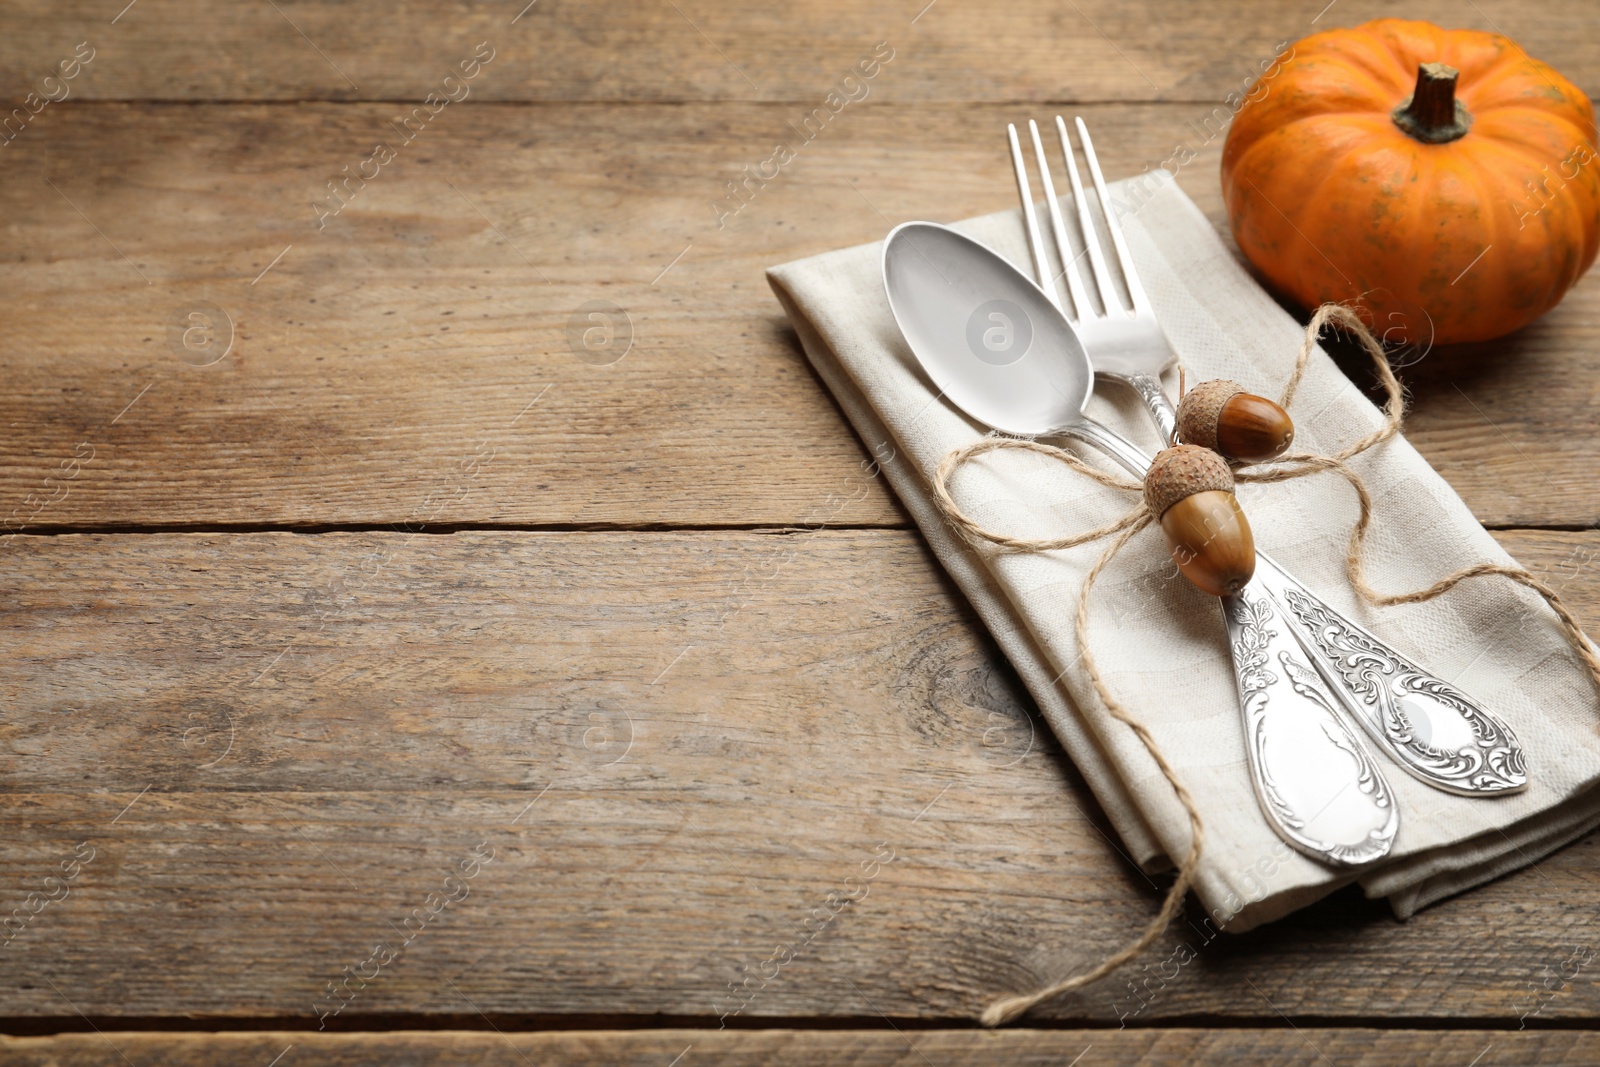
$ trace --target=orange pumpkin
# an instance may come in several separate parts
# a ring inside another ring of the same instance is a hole
[[[1330,300],[1358,303],[1388,342],[1423,344],[1486,340],[1517,330],[1554,306],[1593,261],[1600,246],[1600,163],[1593,106],[1578,87],[1501,35],[1475,31],[1446,31],[1425,22],[1383,19],[1302,39],[1254,86],[1232,124],[1223,152],[1222,185],[1238,246],[1272,285],[1308,308]]]

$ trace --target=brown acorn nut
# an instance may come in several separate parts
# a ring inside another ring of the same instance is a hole
[[[1218,379],[1200,383],[1183,396],[1178,413],[1178,430],[1181,441],[1211,449],[1230,459],[1246,462],[1260,462],[1273,459],[1285,452],[1293,440],[1293,423],[1287,412],[1271,400],[1245,392],[1236,382]]]
[[[1179,445],[1157,454],[1145,476],[1144,491],[1146,503],[1158,518],[1167,537],[1172,557],[1184,576],[1203,591],[1215,596],[1234,595],[1253,577],[1256,559],[1252,532],[1235,496],[1233,475],[1225,460],[1217,453],[1197,445]]]

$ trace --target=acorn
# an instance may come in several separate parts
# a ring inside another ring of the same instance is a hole
[[[1227,458],[1244,462],[1260,462],[1273,459],[1284,453],[1292,443],[1294,430],[1291,418],[1283,408],[1269,399],[1245,392],[1236,382],[1218,379],[1201,382],[1184,395],[1178,408],[1178,435],[1180,440],[1212,450]]]
[[[1201,590],[1215,596],[1234,595],[1247,585],[1254,573],[1256,558],[1251,528],[1236,499],[1233,473],[1220,454],[1198,445],[1184,444],[1160,452],[1145,475],[1144,496],[1149,509],[1158,517],[1176,564],[1185,577]]]

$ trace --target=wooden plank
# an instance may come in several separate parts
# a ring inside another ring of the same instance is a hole
[[[1344,0],[1330,10],[1272,0],[1211,0],[1175,5],[1153,0],[1085,0],[1066,6],[1035,0],[999,8],[909,0],[872,0],[842,8],[825,0],[801,0],[774,8],[722,0],[675,3],[446,2],[406,10],[404,18],[374,18],[333,0],[215,6],[196,0],[131,5],[73,2],[12,5],[0,45],[0,80],[20,101],[26,90],[62,92],[41,82],[80,42],[90,41],[96,57],[67,87],[74,99],[420,99],[485,41],[497,57],[471,90],[475,99],[609,101],[791,100],[817,102],[880,40],[897,50],[893,65],[872,91],[891,101],[1219,100],[1245,84],[1282,41],[1395,13],[1379,0]],[[1573,78],[1593,96],[1600,87],[1593,13],[1555,0],[1485,0],[1475,5],[1419,0],[1404,13],[1452,27],[1498,29]]]
[[[476,1011],[498,1018],[659,1014],[713,1022],[739,1007],[729,989],[760,975],[734,1022],[823,1017],[970,1018],[994,995],[1081,967],[1137,930],[1159,901],[1160,885],[1131,868],[1017,684],[909,530],[810,533],[155,534],[18,537],[0,589],[0,703],[9,768],[0,795],[0,913],[36,908],[8,945],[0,1017],[152,1018],[295,1020],[295,1026]],[[1382,905],[1345,893],[1272,927],[1202,943],[1177,976],[1144,986],[1150,1004],[1135,1020],[1396,1017],[1551,1022],[1600,1019],[1600,990],[1563,972],[1600,915],[1600,849],[1592,837],[1525,870],[1397,925]],[[1517,532],[1506,544],[1561,586],[1591,627],[1600,619],[1600,533]],[[1193,931],[1183,925],[1119,978],[1050,1006],[1040,1017],[1113,1023],[1132,1010],[1126,981],[1150,978]],[[326,1000],[348,968],[365,980]],[[771,975],[762,964],[786,947],[790,960]]]
[[[322,1034],[291,1031],[198,1034],[126,1032],[67,1034],[33,1038],[0,1038],[0,1065],[7,1067],[126,1067],[126,1061],[184,1067],[267,1063],[280,1054],[287,1063],[348,1067],[381,1064],[524,1067],[528,1064],[658,1067],[675,1062],[699,1065],[764,1063],[795,1067],[830,1065],[985,1065],[1003,1062],[1024,1067],[1112,1062],[1129,1067],[1186,1067],[1197,1062],[1257,1065],[1324,1061],[1350,1067],[1495,1067],[1535,1063],[1552,1067],[1592,1064],[1600,1053],[1600,1036],[1593,1033],[1300,1027],[1296,1029],[1007,1030],[992,1032],[945,1030],[709,1030],[705,1029],[512,1033],[477,1031]]]
[[[0,182],[9,209],[0,367],[0,529],[147,525],[451,523],[580,524],[900,524],[905,518],[885,488],[859,467],[868,458],[809,369],[760,273],[768,265],[881,236],[891,223],[918,216],[949,219],[1010,207],[1014,193],[996,133],[1015,110],[978,107],[862,108],[827,129],[784,174],[720,229],[711,205],[740,164],[760,160],[793,111],[782,105],[481,107],[446,110],[319,231],[311,203],[341,166],[359,164],[395,112],[383,105],[177,107],[140,104],[62,108],[32,142],[15,144]],[[1587,473],[1600,458],[1591,423],[1600,397],[1600,281],[1591,275],[1550,316],[1511,340],[1478,350],[1434,351],[1411,370],[1413,438],[1486,523],[1582,525],[1600,521]],[[1186,137],[1202,154],[1179,178],[1216,223],[1224,222],[1215,176],[1219,142],[1201,143],[1195,104],[1084,107],[1112,175],[1159,164]],[[182,327],[221,308],[235,326],[228,356],[203,367],[224,337]],[[605,366],[626,333],[633,348]],[[618,309],[585,318],[596,300]]]
[[[285,535],[19,538],[7,577],[5,708],[19,776],[7,775],[0,883],[19,902],[82,840],[99,850],[70,891],[12,942],[0,1015],[60,1014],[52,979],[88,1014],[306,1015],[323,992],[486,840],[496,857],[361,998],[358,1012],[461,1010],[447,977],[488,1013],[538,1003],[552,1011],[668,1011],[707,1017],[754,946],[785,937],[884,844],[904,859],[910,826],[933,852],[973,853],[953,877],[919,860],[904,878],[877,870],[856,910],[908,893],[946,939],[998,869],[1099,853],[1107,904],[1133,923],[1143,907],[1099,831],[1060,803],[1064,771],[1052,746],[1034,733],[1016,684],[958,609],[913,535],[894,531],[886,542],[869,533],[419,535]],[[994,832],[969,820],[989,776],[999,776],[1017,832]],[[815,940],[794,967],[817,967],[859,923],[849,914]],[[149,939],[139,952],[163,968],[130,967],[123,947],[89,948],[124,936]]]

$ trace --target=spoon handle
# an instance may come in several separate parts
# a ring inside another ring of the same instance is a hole
[[[1372,862],[1388,853],[1398,827],[1398,812],[1387,783],[1362,740],[1350,728],[1318,672],[1309,665],[1284,608],[1257,577],[1238,594],[1221,599],[1236,682],[1252,784],[1262,813],[1279,837],[1304,854],[1333,865],[1348,866]],[[1100,449],[1134,473],[1141,475],[1150,462],[1134,446],[1097,424],[1085,422],[1058,431]]]

